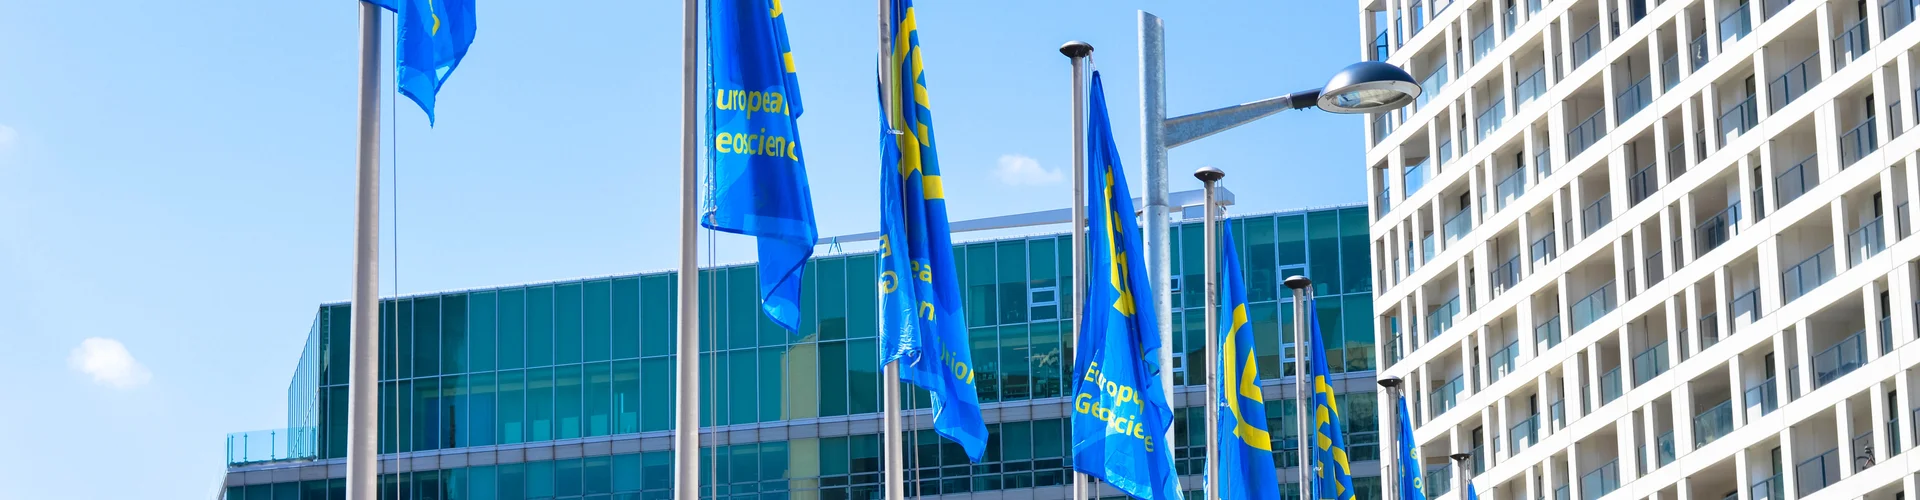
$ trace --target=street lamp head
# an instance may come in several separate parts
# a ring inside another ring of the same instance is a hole
[[[1064,43],[1059,49],[1062,54],[1070,58],[1079,58],[1087,56],[1093,51],[1093,47],[1089,44],[1082,41],[1075,40]]]
[[[1222,179],[1226,174],[1221,170],[1212,166],[1203,166],[1195,171],[1193,175],[1203,182],[1211,183]]]
[[[1377,380],[1377,383],[1384,388],[1393,389],[1399,387],[1402,381],[1400,378],[1394,377],[1383,377]]]
[[[1387,63],[1367,61],[1353,64],[1338,72],[1321,91],[1317,103],[1318,107],[1329,112],[1351,114],[1384,112],[1399,108],[1413,102],[1421,94],[1421,88],[1406,71]]]

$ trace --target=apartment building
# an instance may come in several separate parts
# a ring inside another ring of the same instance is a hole
[[[1404,379],[1415,432],[1428,497],[1447,499],[1468,479],[1487,500],[1655,499],[1660,500],[1905,499],[1916,489],[1920,368],[1920,344],[1915,339],[1920,243],[1912,243],[1909,201],[1919,195],[1920,134],[1909,132],[1920,96],[1913,0],[1361,0],[1362,53],[1401,66],[1422,81],[1423,95],[1410,109],[1368,118],[1366,134],[1379,375]]]

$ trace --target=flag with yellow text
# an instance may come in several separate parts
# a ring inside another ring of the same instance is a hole
[[[1300,353],[1312,358],[1311,372],[1313,396],[1311,414],[1314,418],[1311,453],[1313,460],[1315,498],[1325,500],[1354,500],[1353,487],[1349,459],[1334,391],[1329,382],[1329,367],[1326,362],[1326,351],[1318,322],[1314,301],[1310,298],[1306,307],[1309,320],[1311,343],[1309,349]]]
[[[1257,366],[1253,332],[1248,320],[1246,290],[1229,222],[1222,222],[1223,236],[1221,244],[1223,281],[1220,295],[1223,299],[1221,317],[1226,319],[1218,335],[1221,355],[1219,392],[1215,394],[1215,402],[1219,407],[1218,440],[1220,444],[1219,497],[1224,500],[1280,500],[1271,440]]]

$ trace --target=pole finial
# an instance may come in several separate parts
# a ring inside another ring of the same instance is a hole
[[[1383,377],[1377,380],[1377,383],[1381,386],[1388,389],[1393,389],[1399,387],[1403,381],[1397,377]]]
[[[1072,40],[1063,44],[1059,49],[1062,54],[1070,58],[1079,58],[1088,56],[1095,49],[1091,45],[1085,42],[1077,40]]]
[[[1455,453],[1449,456],[1450,458],[1456,461],[1460,462],[1464,462],[1470,458],[1471,458],[1471,454],[1462,452],[1463,453]]]
[[[1288,287],[1297,290],[1304,289],[1312,285],[1312,280],[1304,276],[1298,275],[1287,277],[1283,282]]]
[[[1195,177],[1203,182],[1211,183],[1222,179],[1226,174],[1221,170],[1212,166],[1202,166],[1193,173]]]

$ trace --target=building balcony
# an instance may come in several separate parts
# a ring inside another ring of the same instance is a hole
[[[1599,141],[1606,134],[1606,124],[1603,120],[1604,108],[1596,110],[1586,118],[1580,122],[1567,133],[1567,145],[1569,157],[1577,156]]]
[[[1473,220],[1470,211],[1464,209],[1449,218],[1443,225],[1444,239],[1451,249],[1451,244],[1459,240],[1472,230],[1473,226]]]
[[[1782,273],[1783,302],[1791,302],[1834,277],[1833,252],[1832,245],[1805,259]]]
[[[1882,316],[1877,322],[1877,326],[1882,348],[1880,355],[1885,355],[1891,352],[1895,346],[1890,316]]]
[[[1801,196],[1808,190],[1818,185],[1818,169],[1817,154],[1810,154],[1809,156],[1785,170],[1780,175],[1776,176],[1777,207],[1782,207]]]
[[[1582,299],[1574,304],[1572,312],[1573,318],[1572,330],[1576,333],[1606,314],[1612,312],[1616,306],[1614,298],[1613,287],[1614,283],[1609,281],[1591,292]]]
[[[1916,4],[1920,4],[1920,0],[1888,0],[1881,3],[1881,18],[1883,30],[1883,36],[1890,36],[1913,21]]]
[[[1576,68],[1582,65],[1598,53],[1601,47],[1601,35],[1598,30],[1600,26],[1596,23],[1574,39],[1570,47],[1573,58],[1572,63]]]
[[[1612,212],[1609,193],[1600,197],[1582,210],[1583,235],[1589,236],[1612,221]]]
[[[1435,96],[1439,95],[1442,89],[1449,81],[1448,65],[1443,61],[1435,70],[1421,81],[1420,85],[1422,90],[1421,95],[1417,98],[1416,109],[1425,109],[1430,100]]]
[[[1750,488],[1751,500],[1783,500],[1786,498],[1784,494],[1784,483],[1782,477],[1778,475],[1775,475],[1755,482]]]
[[[1624,393],[1623,389],[1621,373],[1619,367],[1615,367],[1607,372],[1602,374],[1600,382],[1601,398],[1601,405],[1605,405],[1619,398]]]
[[[1490,375],[1489,383],[1496,382],[1514,369],[1519,344],[1517,340],[1508,344],[1503,348],[1495,352],[1488,358]]]
[[[1699,71],[1709,60],[1709,55],[1706,43],[1706,35],[1703,33],[1692,40],[1689,44],[1689,53],[1691,65],[1693,71]]]
[[[1515,285],[1520,279],[1518,263],[1520,258],[1516,255],[1510,258],[1492,271],[1490,278],[1492,287],[1493,295],[1497,297]]]
[[[1544,349],[1550,349],[1558,345],[1562,339],[1559,323],[1559,316],[1556,315],[1537,325],[1534,330],[1535,336],[1543,345]]]
[[[1869,115],[1865,120],[1841,136],[1840,140],[1841,158],[1841,169],[1849,166],[1877,150],[1878,144],[1875,126],[1875,117]]]
[[[1735,104],[1720,115],[1719,120],[1719,128],[1720,134],[1723,139],[1722,146],[1728,140],[1743,135],[1757,125],[1759,118],[1757,114],[1757,107],[1754,95],[1750,95]]]
[[[1852,264],[1857,265],[1878,254],[1885,248],[1885,241],[1882,226],[1883,217],[1875,217],[1848,234],[1847,241]]]
[[[1532,255],[1533,262],[1537,265],[1549,263],[1557,256],[1557,246],[1555,240],[1555,232],[1550,231],[1530,244],[1530,255]]]
[[[1729,13],[1721,18],[1719,22],[1719,29],[1723,50],[1726,43],[1738,40],[1751,32],[1751,13],[1748,2],[1742,2]]]
[[[1644,259],[1643,268],[1646,274],[1646,282],[1645,287],[1650,287],[1658,283],[1663,280],[1665,276],[1662,255],[1661,251],[1655,251],[1650,254]]]
[[[1406,168],[1403,174],[1404,191],[1403,198],[1409,198],[1423,186],[1425,181],[1429,179],[1428,159],[1424,159],[1415,165]]]
[[[1693,418],[1694,440],[1694,447],[1699,448],[1728,434],[1734,429],[1733,414],[1730,399],[1704,411]]]
[[[1644,384],[1655,377],[1665,373],[1669,367],[1669,362],[1667,348],[1668,344],[1664,341],[1637,354],[1633,360],[1635,384],[1636,387]]]
[[[1655,446],[1656,450],[1657,467],[1663,467],[1673,462],[1676,458],[1676,452],[1674,444],[1674,432],[1669,430],[1659,436],[1656,440]]]
[[[1484,61],[1484,58],[1491,52],[1495,45],[1495,40],[1493,26],[1489,25],[1478,32],[1472,39],[1472,55],[1473,61],[1477,64]]]
[[[1616,459],[1593,469],[1582,476],[1582,499],[1587,500],[1596,500],[1616,490],[1619,486],[1618,464]]]
[[[1721,339],[1717,319],[1717,313],[1711,312],[1704,312],[1698,320],[1696,329],[1698,333],[1698,340],[1702,350],[1709,348],[1718,343]]]
[[[1864,365],[1865,359],[1864,329],[1843,339],[1817,354],[1813,358],[1813,388],[1816,390]]]
[[[1867,28],[1866,21],[1864,18],[1851,24],[1833,38],[1832,43],[1834,71],[1838,71],[1853,60],[1865,54],[1870,47],[1869,35]]]
[[[1514,91],[1516,102],[1523,105],[1536,99],[1544,93],[1546,88],[1545,67],[1536,70],[1516,84]]]
[[[1437,497],[1452,491],[1452,477],[1451,466],[1447,464],[1442,464],[1433,466],[1429,466],[1423,475],[1423,491],[1431,497]]]
[[[1537,442],[1540,416],[1533,413],[1509,429],[1510,455],[1519,453],[1526,448]]]
[[[1750,418],[1768,415],[1778,408],[1776,381],[1772,376],[1747,388],[1744,393],[1746,409]]]
[[[317,459],[319,455],[318,440],[319,429],[315,427],[297,427],[232,433],[226,436],[226,454],[228,467],[275,462],[309,460]]]
[[[1649,74],[1630,85],[1616,96],[1616,123],[1623,123],[1650,104],[1653,98],[1652,85]]]
[[[1486,108],[1480,112],[1476,118],[1477,129],[1476,142],[1483,141],[1495,130],[1501,126],[1505,116],[1504,97],[1494,101]]]
[[[1432,414],[1429,418],[1436,417],[1453,408],[1457,403],[1457,399],[1465,390],[1464,380],[1462,376],[1456,376],[1450,381],[1435,389],[1430,395],[1429,399],[1432,403]]]
[[[1838,465],[1837,446],[1825,452],[1803,461],[1795,466],[1795,475],[1798,485],[1798,493],[1800,497],[1805,497],[1821,490],[1840,479]]]
[[[1675,87],[1682,77],[1679,71],[1678,54],[1666,57],[1661,64],[1660,69],[1660,73],[1663,79],[1663,92],[1668,91]]]
[[[1744,318],[1749,321],[1756,321],[1760,315],[1759,311],[1758,284],[1755,287],[1744,292],[1735,294],[1729,305],[1732,316],[1729,321],[1734,321]]]
[[[1695,230],[1696,258],[1704,255],[1728,241],[1732,236],[1737,235],[1737,223],[1739,216],[1740,203],[1736,201],[1721,211],[1709,217],[1696,226]]]
[[[1525,168],[1517,168],[1495,185],[1495,198],[1496,210],[1503,210],[1513,201],[1525,193]]]
[[[1441,305],[1428,314],[1427,320],[1429,340],[1436,338],[1452,326],[1455,318],[1460,312],[1460,297],[1456,296]]]
[[[1628,180],[1628,188],[1630,200],[1630,206],[1635,205],[1647,198],[1659,188],[1655,163],[1649,163],[1631,176]]]
[[[1804,94],[1813,85],[1819,83],[1820,69],[1811,65],[1818,52],[1809,55],[1798,63],[1790,67],[1779,76],[1769,83],[1768,89],[1770,98],[1770,111],[1776,112]]]

